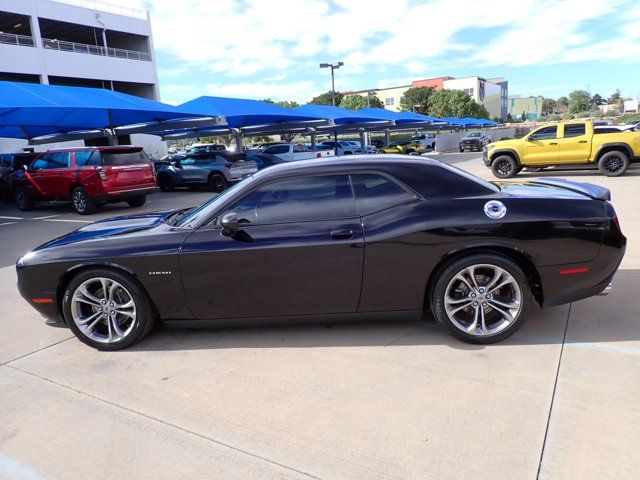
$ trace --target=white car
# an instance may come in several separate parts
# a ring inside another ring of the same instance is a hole
[[[362,153],[368,154],[372,154],[376,153],[377,148],[371,145],[365,145],[363,148],[361,142],[358,140],[346,140],[345,142],[349,143],[355,146],[356,146],[356,148],[360,149]]]
[[[358,142],[357,144],[353,141],[338,140],[337,145],[337,153],[339,156],[359,154],[363,152]],[[325,148],[335,150],[336,146],[336,142],[333,140],[328,140],[320,143],[319,145],[321,148]]]
[[[418,142],[426,148],[430,148],[435,149],[436,139],[436,135],[428,133],[426,134],[419,134],[412,136],[410,140]]]
[[[282,143],[269,146],[260,152],[262,153],[274,155],[286,161],[293,161],[334,156],[333,150],[322,150],[312,151],[306,144],[298,143]]]

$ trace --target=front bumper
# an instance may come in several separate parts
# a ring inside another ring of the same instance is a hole
[[[491,164],[491,160],[488,155],[488,149],[485,147],[482,152],[482,160],[485,166],[489,167]]]

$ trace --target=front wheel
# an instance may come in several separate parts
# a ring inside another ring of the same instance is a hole
[[[85,215],[93,213],[96,209],[96,205],[94,201],[89,197],[86,191],[83,187],[76,187],[72,192],[72,200],[73,206],[77,213],[81,215]]]
[[[158,187],[159,187],[161,191],[166,192],[170,192],[174,191],[175,187],[172,179],[168,174],[162,173],[157,178]]]
[[[526,277],[521,268],[508,258],[493,254],[475,254],[454,261],[442,271],[436,281],[431,298],[431,307],[437,322],[456,338],[469,343],[482,344],[494,343],[507,338],[517,331],[526,320],[530,308],[532,294]]]
[[[72,279],[65,291],[63,299],[63,311],[66,322],[80,341],[96,349],[112,351],[122,349],[132,345],[144,337],[151,329],[155,321],[154,309],[148,296],[139,284],[126,274],[107,269],[90,269],[82,272]]]
[[[493,174],[498,178],[510,178],[518,173],[518,164],[514,158],[506,155],[503,155],[498,157],[492,162],[491,167]]]
[[[610,177],[615,177],[623,175],[629,167],[629,158],[624,152],[618,151],[610,151],[604,154],[603,154],[598,163],[598,167],[601,173]]]
[[[464,153],[464,149],[463,148],[459,148],[459,152],[462,153]]]
[[[127,199],[127,203],[130,207],[134,208],[143,206],[146,202],[146,195],[138,195],[140,196],[133,197],[128,200]]]

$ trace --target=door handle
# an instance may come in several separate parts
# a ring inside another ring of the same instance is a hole
[[[339,229],[331,231],[331,237],[334,239],[349,239],[353,238],[355,232],[351,229]]]
[[[588,141],[586,140],[582,140],[578,141],[578,143],[588,143]]]
[[[550,142],[549,145],[556,145],[559,143],[555,142]]]

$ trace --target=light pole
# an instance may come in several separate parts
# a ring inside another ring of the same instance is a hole
[[[326,63],[322,63],[318,66],[321,68],[331,68],[331,77],[332,87],[331,91],[332,97],[332,106],[336,107],[336,96],[335,85],[334,70],[339,68],[345,64],[341,62]],[[338,130],[334,130],[334,138],[335,146],[334,151],[337,156],[338,154],[337,131]]]
[[[332,63],[322,63],[318,66],[321,68],[329,68],[331,69],[332,91],[331,89],[332,97],[332,105],[336,107],[335,88],[334,70],[339,68],[345,64],[342,62],[334,62]]]

